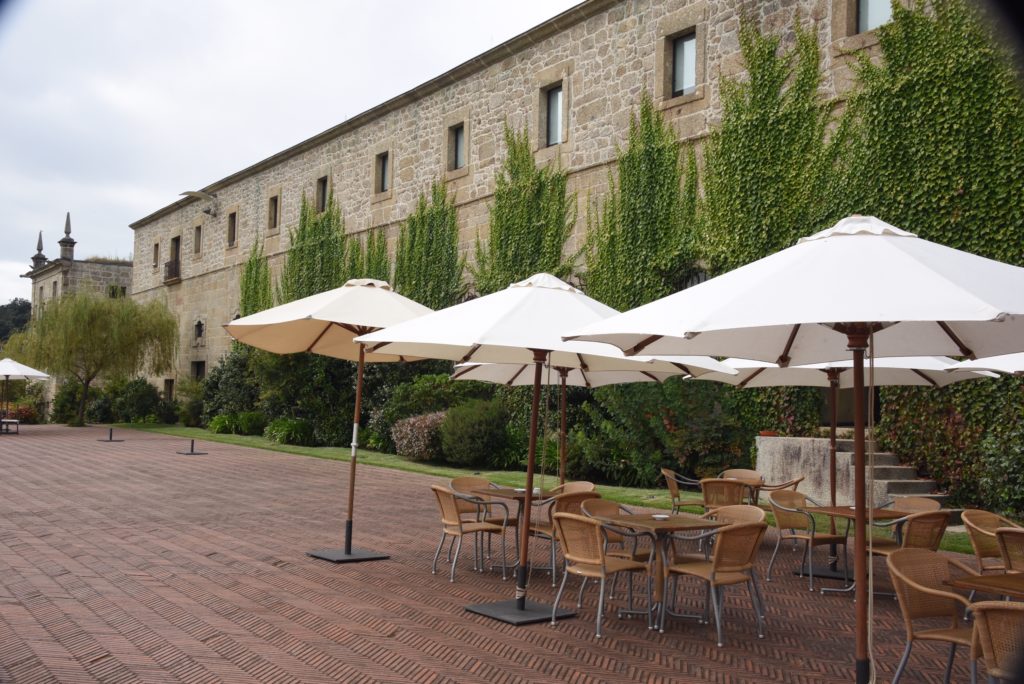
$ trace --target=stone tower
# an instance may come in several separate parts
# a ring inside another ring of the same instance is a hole
[[[60,258],[69,261],[74,261],[74,248],[76,241],[71,236],[70,212],[67,211],[64,232],[65,236],[59,241],[60,249]]]
[[[42,232],[40,230],[37,243],[37,253],[31,258],[33,271],[34,270],[38,269],[47,264],[47,258],[42,251],[43,247]]]

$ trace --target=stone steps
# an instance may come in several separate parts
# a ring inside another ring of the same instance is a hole
[[[914,466],[902,465],[896,455],[888,452],[878,452],[873,455],[873,491],[868,495],[877,506],[903,496],[927,497],[939,499],[940,503],[945,501],[945,495],[938,491],[937,483],[933,480],[918,477],[917,470]],[[852,469],[853,465],[852,440],[837,440],[837,458],[841,455],[843,460],[850,465],[851,472],[850,482],[853,478]]]

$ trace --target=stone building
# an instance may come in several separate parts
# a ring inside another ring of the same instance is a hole
[[[815,31],[822,49],[824,97],[840,100],[851,85],[853,53],[876,44],[873,28],[889,19],[889,0],[589,0],[417,87],[317,135],[213,183],[133,223],[135,263],[131,295],[141,299],[162,298],[178,316],[182,327],[178,376],[201,377],[229,348],[229,339],[220,326],[237,316],[240,272],[251,247],[261,241],[275,275],[279,271],[304,195],[321,208],[332,191],[351,234],[384,227],[393,246],[401,222],[412,212],[417,198],[438,178],[447,182],[457,201],[463,249],[469,253],[476,237],[487,230],[488,207],[504,152],[503,125],[528,129],[538,163],[556,163],[569,172],[569,190],[578,193],[580,220],[567,248],[576,249],[585,228],[585,201],[606,191],[609,167],[615,163],[616,146],[625,140],[629,119],[646,89],[683,141],[699,141],[721,116],[720,85],[722,77],[739,75],[741,64],[738,36],[741,14],[758,23],[763,30],[790,38],[796,20]]]
[[[43,253],[43,239],[41,230],[37,243],[37,252],[32,258],[32,269],[21,276],[32,280],[31,304],[33,317],[39,314],[44,304],[65,294],[83,291],[100,293],[113,297],[127,296],[132,280],[132,262],[126,260],[91,257],[83,260],[73,258],[76,242],[71,236],[70,212],[65,220],[64,237],[59,240],[60,257],[50,261]]]

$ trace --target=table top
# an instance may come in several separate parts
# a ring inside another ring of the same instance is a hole
[[[725,526],[729,523],[720,522],[703,518],[689,514],[677,514],[667,515],[667,519],[656,519],[652,516],[661,514],[637,513],[604,516],[593,516],[598,520],[610,524],[633,529],[665,534],[678,531],[715,529]]]
[[[809,507],[802,509],[809,513],[815,513],[844,518],[853,520],[855,517],[855,511],[853,507],[847,506],[822,506],[820,507]],[[887,509],[874,508],[872,512],[873,519],[878,520],[893,520],[906,517],[909,513]]]
[[[1019,599],[1024,599],[1024,573],[1010,573],[1006,574],[996,574],[958,577],[947,581],[948,585],[959,589],[974,590],[995,594],[1009,596]]]
[[[732,481],[736,481],[746,486],[751,487],[759,488],[765,485],[763,479],[749,478],[725,477],[720,479]]]
[[[475,490],[472,493],[482,496],[488,496],[516,500],[525,500],[527,493],[525,489],[501,487],[497,488],[491,488]],[[548,498],[554,494],[550,491],[542,491],[533,494],[533,501],[539,501]]]

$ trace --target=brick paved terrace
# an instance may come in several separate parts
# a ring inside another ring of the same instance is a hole
[[[102,443],[105,429],[26,425],[19,436],[0,436],[0,682],[327,682],[338,681],[721,682],[851,682],[854,607],[850,596],[810,594],[804,580],[791,575],[796,554],[783,553],[773,583],[763,583],[767,607],[767,638],[757,640],[746,592],[737,589],[726,595],[726,647],[715,647],[712,627],[678,619],[661,635],[647,630],[639,620],[607,619],[604,638],[594,638],[595,592],[588,591],[580,618],[517,628],[464,612],[466,604],[511,598],[514,585],[496,573],[472,574],[468,544],[453,585],[444,574],[430,575],[430,563],[440,531],[436,504],[428,486],[437,478],[369,467],[362,468],[357,493],[356,544],[391,553],[389,561],[340,566],[306,557],[307,549],[339,545],[347,464],[215,443],[201,444],[207,456],[181,456],[183,439],[122,430],[123,443]],[[889,680],[905,641],[896,601],[881,596],[876,601],[875,657],[880,681]],[[905,682],[940,682],[946,648],[917,644]],[[531,581],[531,597],[551,601],[549,576],[537,573]],[[763,575],[775,536],[770,529],[760,556]],[[954,680],[967,681],[966,657],[960,655]],[[684,584],[692,611],[703,592]]]

